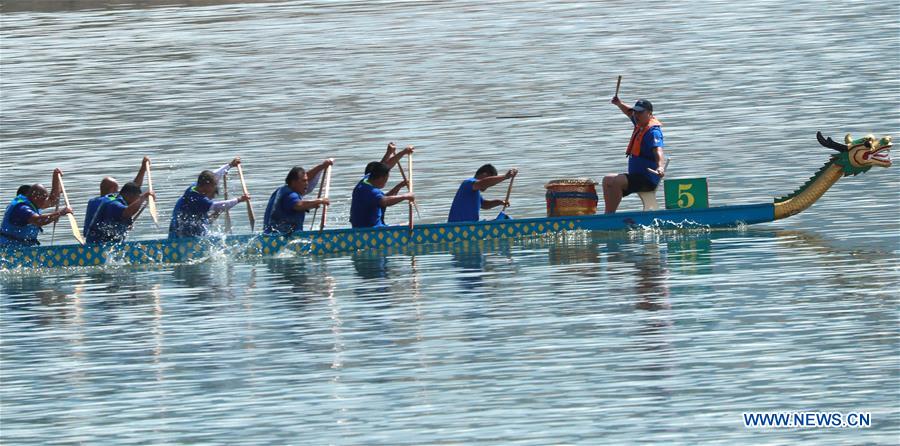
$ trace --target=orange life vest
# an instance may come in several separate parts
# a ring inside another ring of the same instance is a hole
[[[655,127],[661,127],[661,123],[655,116],[651,116],[650,120],[646,126],[642,127],[635,126],[629,145],[626,151],[626,155],[636,156],[634,157],[640,156],[641,150],[641,143],[646,132]]]

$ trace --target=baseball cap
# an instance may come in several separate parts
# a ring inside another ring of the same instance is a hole
[[[646,110],[653,112],[653,107],[652,103],[648,100],[644,99],[639,99],[633,107],[633,110],[639,112]]]

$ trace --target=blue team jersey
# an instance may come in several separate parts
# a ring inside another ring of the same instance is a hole
[[[271,234],[275,233],[288,234],[302,230],[305,220],[305,216],[308,211],[301,211],[295,210],[295,206],[302,201],[302,196],[298,193],[292,190],[288,185],[284,185],[275,190],[270,197],[264,216],[264,232]]]
[[[106,200],[102,202],[97,210],[86,234],[86,242],[91,243],[118,243],[124,241],[133,221],[132,217],[125,217],[123,214],[128,206],[124,199],[121,195],[116,194],[103,197]]]
[[[380,189],[369,183],[368,178],[359,182],[353,190],[350,214],[350,220],[352,227],[357,228],[385,226],[383,222],[383,209],[381,206],[381,199],[386,196]]]
[[[84,219],[84,226],[83,233],[87,234],[89,230],[89,226],[95,216],[97,211],[104,200],[106,196],[102,195],[93,198],[89,200],[86,207],[86,211]],[[109,195],[115,195],[114,193]]]
[[[639,174],[645,176],[648,180],[655,185],[659,184],[660,176],[647,171],[647,167],[656,170],[659,168],[656,158],[654,148],[659,147],[664,147],[664,140],[662,131],[660,127],[656,126],[649,129],[644,135],[641,141],[640,156],[630,156],[628,164],[628,173],[631,175]],[[633,117],[631,122],[635,123]]]
[[[480,216],[480,211],[483,200],[480,190],[473,189],[473,185],[476,183],[477,179],[473,177],[463,181],[457,191],[451,206],[448,219],[448,222],[479,221]]]
[[[41,215],[41,211],[34,206],[26,196],[22,195],[17,195],[6,208],[0,229],[0,244],[26,245],[31,246],[40,244],[38,240],[38,234],[43,231],[40,227],[29,223],[32,216],[37,215]]]
[[[172,216],[169,229],[169,238],[188,237],[196,237],[205,236],[207,233],[209,222],[208,212],[214,203],[212,199],[196,191],[195,186],[190,186],[176,203]]]

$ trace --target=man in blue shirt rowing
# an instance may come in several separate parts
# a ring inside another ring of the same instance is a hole
[[[20,187],[16,192],[25,192],[17,195],[6,208],[0,228],[0,245],[36,246],[40,244],[38,238],[43,226],[55,222],[61,217],[72,212],[71,208],[67,207],[42,215],[42,210],[57,204],[59,199],[62,173],[61,169],[55,169],[53,173],[52,188],[49,193],[42,184],[36,184],[26,187]]]
[[[449,212],[448,222],[478,221],[480,217],[480,210],[493,208],[498,206],[509,204],[503,200],[484,200],[481,193],[489,188],[517,175],[517,169],[510,169],[503,175],[499,175],[495,167],[490,164],[485,164],[477,170],[474,177],[464,180],[457,191]]]
[[[231,167],[235,167],[241,162],[238,156],[230,163],[223,166],[214,172],[207,170],[201,172],[196,183],[189,187],[176,203],[172,216],[169,229],[169,238],[192,237],[201,237],[207,235],[210,222],[210,214],[223,212],[242,202],[250,200],[250,196],[245,194],[238,198],[224,201],[212,201],[218,191],[218,184]]]
[[[85,233],[86,243],[119,243],[124,241],[128,232],[132,227],[134,215],[138,213],[141,205],[147,201],[149,197],[156,197],[153,192],[142,192],[140,186],[133,182],[125,183],[120,192],[100,197],[103,199],[95,213],[92,221],[86,225],[88,229]]]
[[[101,180],[100,187],[100,195],[89,200],[87,204],[84,220],[84,228],[83,233],[88,234],[89,230],[89,226],[101,204],[106,201],[108,195],[119,193],[119,185],[116,179],[112,177],[106,177]],[[140,187],[150,162],[150,157],[144,157],[138,172],[133,181],[136,185]]]
[[[333,159],[327,159],[320,164],[314,167],[307,172],[300,166],[293,167],[289,172],[285,180],[285,184],[273,192],[268,202],[264,218],[264,233],[271,234],[282,234],[286,235],[303,230],[306,213],[310,210],[330,203],[328,197],[324,198],[308,200],[302,197],[313,192],[319,180],[320,175],[326,168],[334,163]]]
[[[415,195],[410,193],[391,196],[385,194],[382,190],[388,181],[390,170],[389,166],[381,162],[374,162],[367,166],[368,175],[355,186],[352,196],[350,216],[350,221],[353,228],[378,227],[386,226],[383,220],[383,213],[385,208],[395,205],[404,201],[415,202]]]

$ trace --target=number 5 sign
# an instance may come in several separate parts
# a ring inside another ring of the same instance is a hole
[[[666,209],[699,209],[708,208],[708,187],[706,178],[686,178],[684,179],[667,179],[664,181],[665,203]]]

